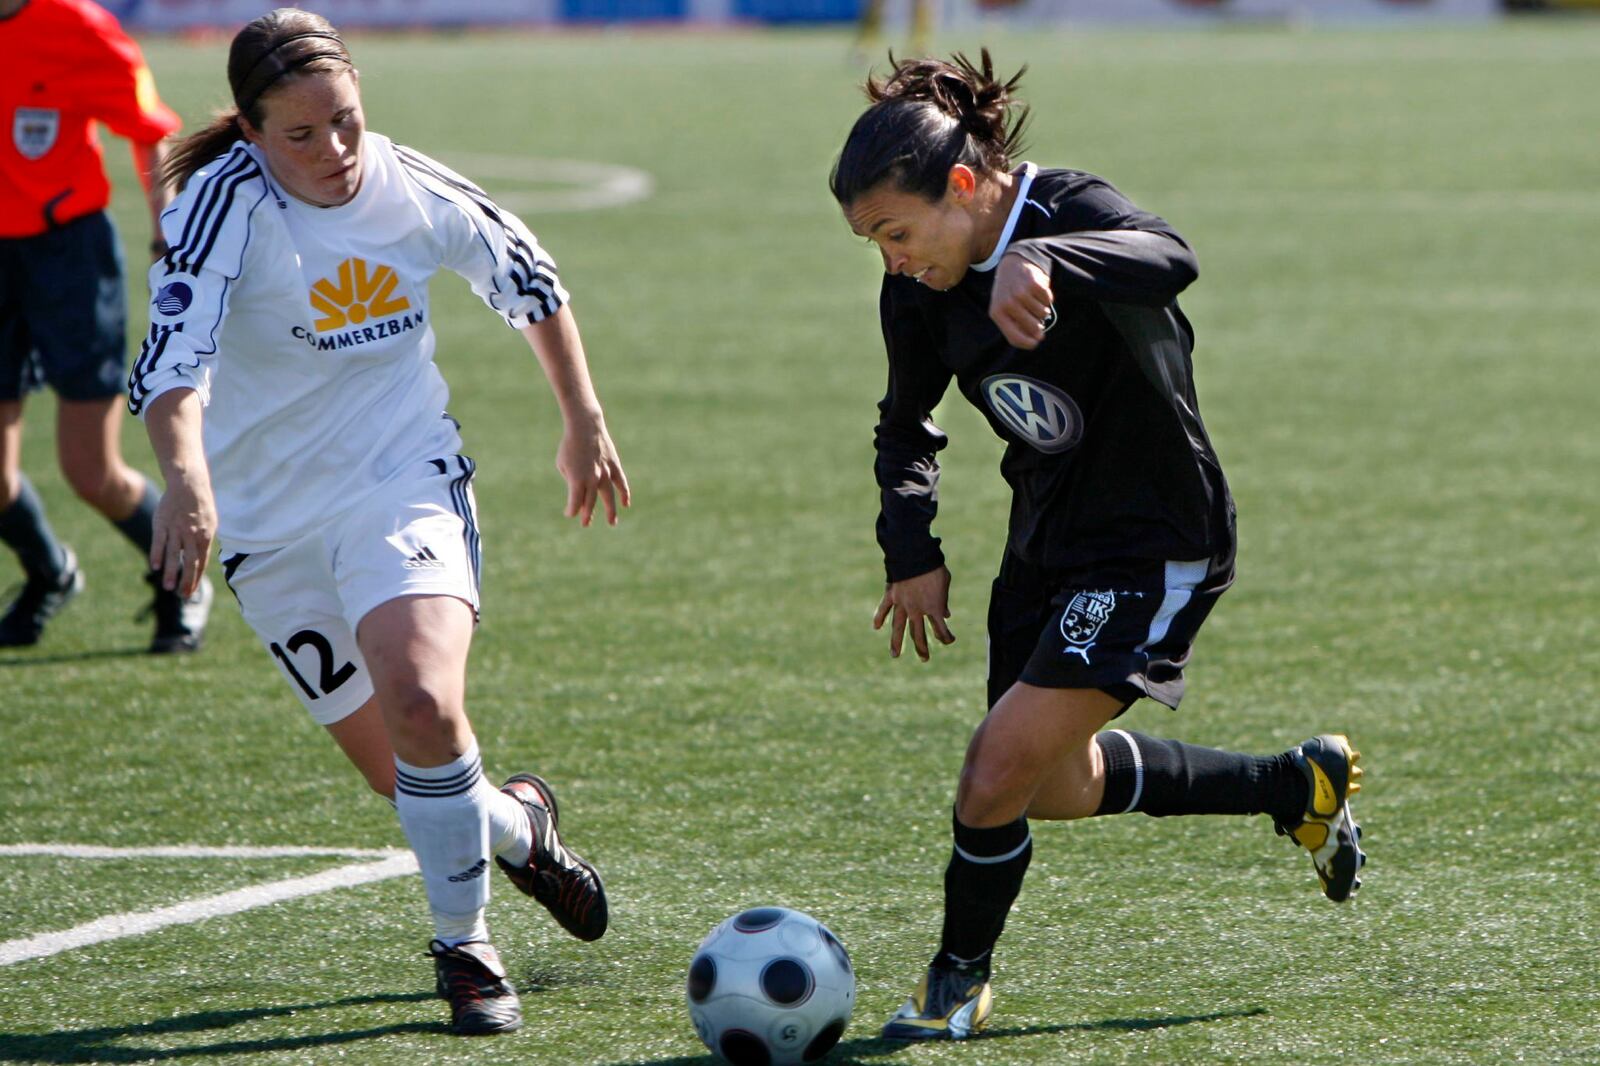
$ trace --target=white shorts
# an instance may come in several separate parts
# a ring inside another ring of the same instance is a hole
[[[374,688],[354,636],[361,619],[379,605],[402,596],[443,595],[462,599],[478,613],[480,545],[471,481],[475,466],[465,455],[429,460],[385,484],[340,519],[282,549],[229,556],[223,560],[224,578],[239,602],[243,614],[315,721],[327,726],[351,714],[370,698]]]

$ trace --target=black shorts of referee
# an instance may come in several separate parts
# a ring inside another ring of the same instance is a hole
[[[47,383],[60,398],[71,401],[101,400],[122,395],[126,389],[125,329],[127,316],[122,256],[111,219],[104,211],[96,211],[32,236],[0,238],[0,401],[17,401]]]

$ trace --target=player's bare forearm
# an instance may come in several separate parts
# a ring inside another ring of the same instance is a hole
[[[521,329],[536,354],[561,411],[565,428],[555,464],[569,487],[565,515],[578,517],[582,525],[589,526],[596,503],[603,504],[608,524],[617,524],[619,508],[631,505],[631,491],[592,384],[576,322],[569,307],[564,306],[555,314]]]
[[[163,393],[148,405],[145,415],[146,428],[165,482],[165,490],[155,516],[150,565],[161,572],[164,588],[180,590],[185,597],[193,594],[204,571],[218,522],[203,448],[201,403],[194,389],[180,388]]]
[[[603,418],[599,401],[593,387],[581,338],[570,305],[563,305],[556,313],[522,328],[522,332],[537,356],[565,419]]]
[[[198,394],[190,388],[176,388],[163,393],[148,403],[144,419],[147,433],[164,477],[168,482],[197,474],[205,477],[207,470],[203,449],[202,424],[202,408]]]

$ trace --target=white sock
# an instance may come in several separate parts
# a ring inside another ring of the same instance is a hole
[[[521,803],[500,790],[490,790],[492,794],[488,800],[490,842],[493,853],[514,866],[521,866],[528,861],[533,841],[533,832],[527,812]]]
[[[439,767],[415,767],[396,757],[396,811],[420,867],[437,938],[451,946],[464,941],[489,939],[483,912],[490,896],[490,810],[494,795],[510,801],[483,780],[477,746],[475,742],[459,759]]]

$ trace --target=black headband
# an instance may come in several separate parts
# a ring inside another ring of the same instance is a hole
[[[254,90],[246,95],[236,96],[235,103],[241,113],[246,113],[272,85],[289,72],[320,58],[332,58],[350,64],[351,60],[342,40],[337,34],[327,31],[307,31],[286,37],[279,41],[253,64],[241,84],[248,85],[261,69],[263,64],[270,60],[275,66]],[[285,62],[276,53],[290,42],[309,38],[324,38],[337,44],[337,50],[324,49],[310,52]]]

